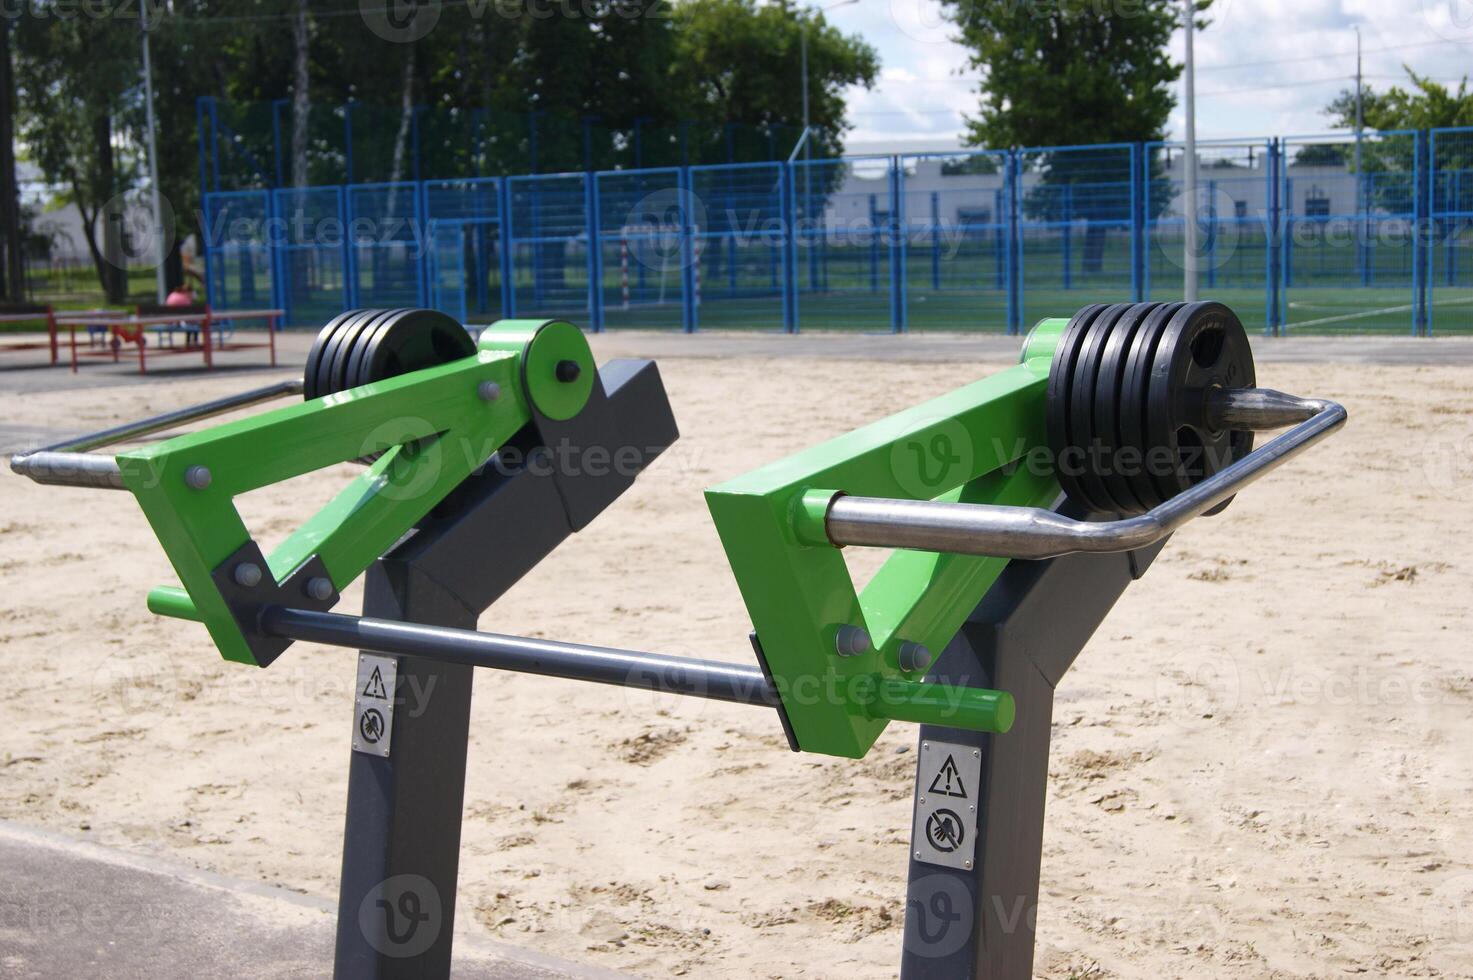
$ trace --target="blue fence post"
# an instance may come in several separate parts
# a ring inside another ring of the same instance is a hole
[[[1425,130],[1418,130],[1414,137],[1413,304],[1413,317],[1412,332],[1414,336],[1426,336],[1430,334],[1430,318],[1428,298],[1429,280],[1429,245],[1432,228],[1431,215],[1430,172],[1429,133]]]
[[[505,178],[495,178],[498,205],[498,260],[500,277],[502,317],[513,318],[516,314],[513,251],[512,247],[513,217],[511,203],[510,181]]]
[[[603,296],[601,272],[601,250],[602,246],[601,221],[599,210],[599,197],[596,173],[589,172],[584,175],[585,221],[588,246],[586,260],[588,283],[588,308],[591,330],[596,333],[603,330]]]
[[[1268,141],[1265,158],[1265,197],[1266,205],[1264,217],[1265,255],[1265,335],[1276,336],[1279,332],[1278,313],[1278,272],[1277,253],[1279,212],[1277,171],[1278,167],[1278,139]]]
[[[1134,302],[1146,302],[1149,292],[1147,234],[1149,218],[1150,157],[1148,144],[1132,144],[1129,157],[1130,171],[1130,244],[1132,297]]]
[[[800,324],[797,294],[796,218],[794,165],[790,163],[780,163],[780,180],[783,192],[781,197],[782,215],[782,225],[784,232],[783,265],[784,272],[782,285],[783,289],[784,327],[787,333],[798,333]]]
[[[683,326],[686,333],[692,333],[698,328],[697,281],[699,273],[696,264],[698,259],[695,247],[695,216],[691,207],[692,195],[688,169],[682,168],[677,175],[679,207],[681,263],[682,280]]]
[[[1022,234],[1019,203],[1022,165],[1022,156],[1016,149],[1008,154],[1006,193],[1008,208],[1008,227],[1007,274],[1008,290],[1007,323],[1008,333],[1016,335],[1021,332],[1021,324],[1023,315],[1021,289],[1022,261]]]
[[[414,213],[414,226],[412,230],[419,252],[417,267],[418,278],[417,291],[418,302],[421,307],[430,306],[430,262],[434,247],[433,237],[428,226],[428,206],[426,198],[427,189],[424,183],[416,180],[413,191]]]
[[[889,249],[891,311],[892,331],[896,333],[906,332],[908,328],[906,294],[907,281],[906,271],[907,255],[906,228],[903,218],[904,199],[903,188],[903,170],[900,156],[892,156],[891,160],[889,185],[890,203],[887,230],[890,236]]]
[[[1293,263],[1293,233],[1292,179],[1288,173],[1288,143],[1283,142],[1279,155],[1278,205],[1280,214],[1279,231],[1278,323],[1280,336],[1286,336],[1289,331],[1288,311],[1289,293],[1292,287]]]

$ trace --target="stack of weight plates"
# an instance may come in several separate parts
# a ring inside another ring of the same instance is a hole
[[[1210,394],[1214,388],[1248,388],[1256,383],[1249,340],[1236,314],[1218,302],[1183,303],[1098,304],[1085,307],[1070,319],[1053,357],[1047,392],[1048,434],[1060,485],[1071,500],[1094,512],[1133,515],[1143,513],[1209,477],[1252,451],[1253,433],[1218,427],[1209,410]]]
[[[322,329],[309,352],[303,375],[304,397],[309,400],[410,372],[442,364],[475,354],[476,344],[469,332],[452,317],[431,309],[358,309],[339,314]]]

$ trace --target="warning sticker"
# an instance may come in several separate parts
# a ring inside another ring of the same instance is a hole
[[[914,822],[912,838],[915,860],[968,871],[973,865],[977,819],[977,802],[981,769],[980,749],[973,746],[933,741],[923,741],[918,762]]]
[[[365,654],[360,654],[356,684],[355,717],[352,741],[353,750],[386,758],[390,755],[397,662],[396,658]]]

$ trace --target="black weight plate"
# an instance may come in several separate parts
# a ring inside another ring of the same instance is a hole
[[[355,387],[348,372],[351,357],[357,350],[362,348],[377,326],[389,318],[406,311],[402,309],[376,310],[376,315],[362,319],[346,330],[342,341],[338,344],[331,362],[326,368],[329,387],[333,391],[342,391]]]
[[[1121,505],[1107,490],[1100,473],[1109,464],[1103,455],[1103,445],[1093,421],[1093,404],[1102,351],[1106,340],[1120,324],[1121,319],[1134,308],[1131,304],[1112,304],[1094,320],[1084,332],[1070,390],[1069,409],[1070,432],[1075,444],[1084,450],[1083,463],[1077,481],[1084,496],[1078,500],[1094,511],[1105,513],[1121,511]]]
[[[1138,465],[1127,468],[1126,473],[1134,496],[1143,509],[1151,509],[1164,501],[1151,473],[1164,465],[1165,449],[1154,450],[1146,436],[1147,386],[1155,352],[1172,317],[1185,304],[1174,303],[1164,305],[1151,313],[1136,331],[1124,353],[1118,405],[1119,449],[1139,460]]]
[[[1046,394],[1046,416],[1048,440],[1054,456],[1056,476],[1065,494],[1074,500],[1082,500],[1082,491],[1075,476],[1081,465],[1070,430],[1069,399],[1083,333],[1098,315],[1108,308],[1108,304],[1092,304],[1081,309],[1070,319],[1060,338],[1050,365],[1050,371]]]
[[[361,308],[342,312],[329,321],[319,332],[312,345],[304,365],[303,374],[303,393],[305,401],[319,397],[326,392],[317,391],[316,378],[324,348],[335,335],[336,330],[349,319],[362,313]]]
[[[356,336],[356,332],[361,326],[381,313],[379,309],[364,309],[358,311],[356,316],[341,323],[325,344],[318,363],[315,378],[316,391],[321,395],[331,394],[338,390],[333,383],[332,367],[339,351],[350,338]]]
[[[1108,446],[1108,458],[1112,461],[1104,480],[1112,495],[1128,507],[1123,513],[1144,514],[1156,497],[1154,486],[1146,472],[1147,459],[1138,434],[1127,430],[1122,417],[1125,395],[1125,370],[1137,337],[1145,330],[1157,330],[1181,304],[1161,304],[1144,304],[1139,313],[1123,316],[1100,356],[1100,377],[1094,388],[1094,429]]]
[[[309,380],[317,398],[332,393],[328,384],[330,365],[335,352],[342,339],[344,332],[375,311],[359,308],[340,320],[332,332],[323,336],[323,342],[311,375]]]
[[[360,385],[447,363],[473,355],[476,350],[476,341],[460,323],[448,315],[437,310],[417,309],[387,319],[369,340],[355,380]]]
[[[366,331],[355,348],[346,366],[344,374],[346,384],[350,387],[356,387],[369,383],[365,370],[369,352],[376,349],[377,339],[388,327],[393,320],[412,312],[409,308],[391,311],[392,315],[378,319],[370,330]]]
[[[1107,337],[1100,352],[1091,408],[1091,430],[1100,447],[1101,466],[1098,474],[1108,495],[1118,506],[1118,513],[1130,515],[1139,514],[1145,510],[1135,493],[1129,478],[1129,472],[1140,467],[1138,450],[1128,449],[1123,453],[1119,422],[1119,409],[1126,353],[1133,338],[1150,314],[1165,304],[1159,303],[1134,304],[1120,319]]]
[[[1256,382],[1251,346],[1237,314],[1219,302],[1200,302],[1187,305],[1173,316],[1152,361],[1147,398],[1146,433],[1149,442],[1170,447],[1171,464],[1153,474],[1164,496],[1169,498],[1204,480],[1251,451],[1253,433],[1216,428],[1207,416],[1207,398],[1211,388],[1251,388]]]

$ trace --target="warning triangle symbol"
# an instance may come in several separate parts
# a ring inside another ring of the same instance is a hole
[[[967,794],[953,756],[948,755],[942,767],[930,785],[929,792],[933,794],[962,798],[967,798]]]
[[[388,700],[388,696],[379,666],[375,667],[362,693],[364,697]]]

